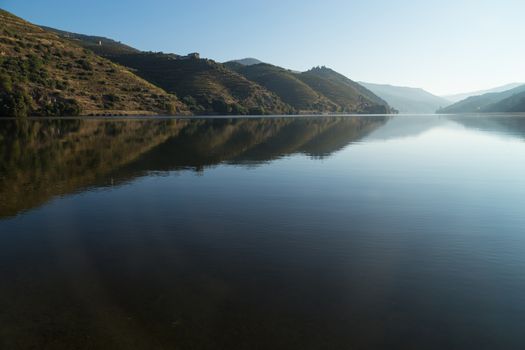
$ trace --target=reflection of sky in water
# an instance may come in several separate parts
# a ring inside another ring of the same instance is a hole
[[[33,319],[18,324],[22,330],[43,327],[34,318],[56,317],[54,327],[64,327],[65,314],[75,323],[82,319],[81,304],[94,309],[97,316],[80,325],[79,335],[94,334],[103,340],[105,335],[94,330],[89,322],[106,326],[100,315],[112,314],[121,334],[144,345],[180,343],[188,347],[210,348],[210,344],[239,348],[255,343],[280,348],[349,348],[378,348],[519,349],[525,339],[521,328],[525,321],[525,239],[523,235],[525,199],[525,144],[519,137],[469,128],[448,119],[409,134],[378,136],[382,129],[320,160],[296,153],[253,167],[231,164],[218,165],[197,173],[188,170],[152,172],[115,187],[97,188],[56,199],[15,218],[0,221],[0,243],[11,252],[1,259],[9,284],[0,289],[0,298],[16,295],[30,306],[34,303],[58,303],[51,295],[61,295],[69,309],[52,317],[38,307],[24,312]],[[0,321],[3,328],[12,317],[5,316]],[[117,340],[99,344],[123,344]],[[7,314],[18,311],[13,305]],[[23,333],[15,327],[11,334]]]

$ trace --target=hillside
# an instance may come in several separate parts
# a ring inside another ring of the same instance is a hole
[[[102,114],[162,114],[185,113],[187,107],[174,96],[136,76],[127,69],[111,62],[73,43],[0,9],[0,115],[5,116],[39,115],[47,116]]]
[[[440,113],[448,114],[463,113],[473,113],[496,112],[514,112],[525,111],[522,108],[520,111],[520,101],[519,97],[514,97],[525,92],[525,84],[518,87],[507,91],[495,93],[489,93],[478,96],[474,96],[437,111]]]
[[[317,67],[298,75],[299,79],[308,85],[314,90],[323,95],[340,107],[337,112],[352,113],[375,113],[380,114],[393,112],[386,102],[364,87],[331,69],[324,67]]]
[[[285,114],[292,113],[293,109],[282,101],[279,97],[221,64],[210,60],[193,58],[189,59],[178,59],[169,54],[157,53],[140,53],[114,56],[111,59],[125,66],[132,68],[138,75],[170,92],[175,93],[196,113],[241,114]]]
[[[234,115],[257,114],[289,114],[294,112],[293,108],[285,103],[277,96],[239,74],[214,61],[200,58],[196,56],[182,56],[175,54],[143,52],[110,39],[79,34],[54,29],[50,29],[67,40],[73,41],[87,49],[94,50],[97,54],[133,70],[136,75],[182,98],[194,114],[230,114]]]
[[[495,93],[507,91],[523,85],[523,83],[510,83],[490,89],[476,91],[457,94],[444,96],[442,97],[449,101],[453,103],[459,102],[473,96],[478,96],[490,93]]]
[[[236,63],[231,62],[226,64],[230,68],[237,71],[248,79],[256,82],[277,95],[286,103],[292,106],[299,112],[310,112],[314,111],[321,112],[337,112],[338,106],[316,91],[301,80],[297,74],[283,68],[267,64],[259,64],[246,66]]]
[[[367,88],[375,94],[384,100],[392,107],[399,111],[401,113],[406,113],[410,114],[415,113],[433,114],[439,109],[447,106],[452,103],[443,98],[432,94],[422,89],[418,88],[403,87],[397,86],[376,84],[361,82],[359,83]]]
[[[525,112],[525,91],[517,93],[490,106],[485,109],[486,112]]]

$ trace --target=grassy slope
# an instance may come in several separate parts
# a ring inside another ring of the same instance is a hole
[[[298,78],[298,74],[282,68],[268,64],[259,64],[247,66],[240,64],[231,62],[226,64],[230,68],[235,70],[243,75],[248,79],[256,82],[281,97],[282,100],[292,106],[299,112],[309,112],[313,111],[328,112],[333,112],[337,110],[337,105],[329,100],[325,97],[314,90],[309,86]]]
[[[174,96],[138,77],[124,67],[115,64],[73,43],[0,9],[0,115],[59,115],[107,113],[146,114],[185,113],[187,107]]]
[[[300,74],[299,78],[313,89],[322,94],[339,106],[339,112],[360,113],[389,113],[391,110],[387,103],[378,97],[370,91],[357,83],[334,71],[328,68],[322,67],[318,68],[314,68],[306,72]]]

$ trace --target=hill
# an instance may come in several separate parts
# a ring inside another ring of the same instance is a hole
[[[73,43],[0,9],[0,115],[7,116],[42,115],[47,116],[101,114],[162,114],[185,113],[187,107],[174,96],[136,76],[127,69],[101,57]]]
[[[512,112],[525,111],[525,110],[519,110],[520,100],[516,95],[519,95],[525,92],[525,84],[518,87],[507,91],[495,93],[489,93],[478,96],[473,96],[438,111],[440,113],[448,114],[463,113],[473,113],[496,112]]]
[[[237,71],[248,79],[257,83],[276,94],[286,103],[294,107],[297,112],[334,112],[338,109],[337,105],[318,92],[313,89],[299,78],[299,75],[283,68],[267,64],[260,64],[245,66],[238,63],[231,62],[225,64],[230,68]]]
[[[183,59],[162,53],[139,53],[137,54],[127,54],[110,57],[114,61],[131,68],[140,76],[172,93],[177,93],[195,113],[206,114],[210,113],[227,114],[290,114],[294,110],[277,96],[256,83],[229,69],[225,66],[212,60],[193,58]]]
[[[249,80],[218,62],[206,59],[200,59],[197,53],[186,56],[164,53],[143,52],[110,39],[51,29],[63,38],[77,43],[87,49],[94,50],[97,54],[133,70],[135,74],[177,96],[181,97],[194,114],[230,114],[234,115],[255,114],[286,114],[293,113],[294,109],[279,98],[256,83]],[[242,66],[242,63],[230,63]]]
[[[486,112],[525,112],[525,91],[515,94],[494,104],[490,106],[485,109]]]
[[[367,113],[378,114],[391,113],[392,111],[386,102],[364,87],[331,69],[324,67],[317,67],[298,75],[299,79],[311,87],[312,89],[326,97],[338,106],[337,112],[350,113]]]
[[[389,105],[397,110],[401,113],[416,113],[433,114],[439,109],[447,106],[451,104],[449,101],[443,98],[432,94],[420,88],[415,88],[376,84],[360,82],[360,84],[367,88],[381,98],[386,101]]]
[[[464,93],[445,96],[442,97],[454,103],[459,102],[466,99],[470,97],[483,95],[489,93],[494,93],[507,91],[523,85],[523,83],[512,83],[500,86],[490,89]]]

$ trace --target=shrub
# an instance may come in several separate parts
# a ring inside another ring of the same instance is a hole
[[[43,114],[46,116],[78,116],[81,112],[81,107],[77,101],[73,99],[55,98],[48,103],[47,103],[43,109]]]
[[[92,64],[88,61],[84,59],[78,59],[76,62],[81,68],[87,71],[92,71],[93,69],[93,68]]]
[[[229,114],[231,111],[231,106],[228,105],[225,101],[221,100],[213,100],[212,103],[212,108],[214,112],[221,114]]]
[[[120,99],[117,95],[113,94],[108,94],[103,96],[104,106],[104,108],[109,109],[113,108],[120,100]]]
[[[266,113],[265,109],[262,107],[261,107],[257,106],[259,107],[254,107],[250,108],[249,113],[251,115],[265,115]]]
[[[23,117],[28,116],[31,111],[31,106],[32,100],[28,93],[23,89],[19,87],[13,87],[10,92],[6,90],[1,92],[0,93],[0,116],[7,117]]]
[[[231,114],[236,115],[245,115],[247,114],[247,110],[243,106],[236,103],[231,106]]]

